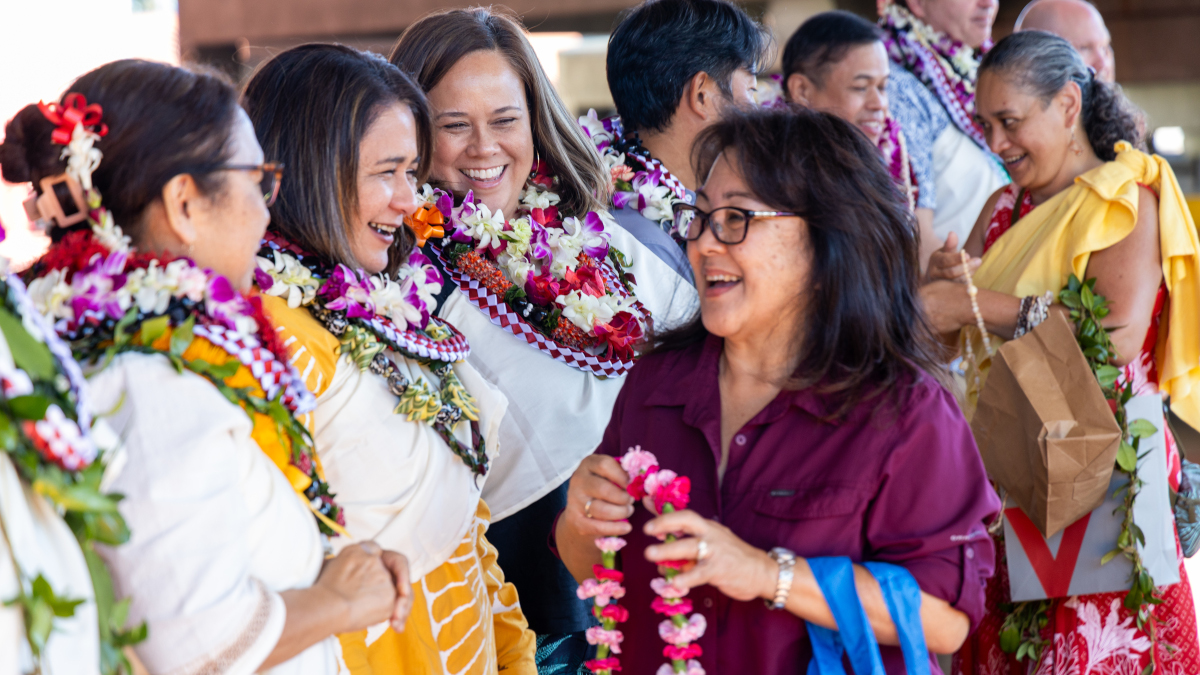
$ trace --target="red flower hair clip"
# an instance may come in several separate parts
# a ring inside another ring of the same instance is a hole
[[[52,142],[62,145],[69,145],[75,128],[78,124],[101,137],[105,136],[108,132],[107,126],[101,122],[103,111],[99,104],[88,104],[85,96],[78,93],[68,93],[61,104],[39,102],[38,106],[43,115],[57,127],[52,134]]]

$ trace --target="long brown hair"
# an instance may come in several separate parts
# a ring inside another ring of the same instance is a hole
[[[271,208],[271,229],[327,260],[359,267],[350,245],[351,227],[357,216],[359,148],[363,137],[383,107],[395,103],[407,106],[415,121],[419,156],[418,179],[422,181],[429,175],[433,124],[423,92],[404,73],[377,55],[334,44],[306,44],[287,50],[263,64],[247,84],[242,100],[266,156],[285,163],[286,172],[277,201]],[[389,252],[388,274],[393,273],[407,256],[414,242],[408,228],[401,228]]]
[[[464,56],[477,51],[495,51],[503,55],[523,83],[530,113],[535,152],[560,181],[559,193],[566,211],[582,212],[605,209],[610,187],[609,174],[599,156],[557,94],[542,68],[516,17],[499,9],[477,7],[434,11],[419,19],[401,34],[388,59],[414,78],[426,93],[433,89]]]
[[[706,176],[720,155],[728,157],[755,197],[772,208],[796,213],[807,222],[812,259],[809,279],[795,293],[808,295],[806,319],[787,345],[799,351],[799,365],[784,386],[789,389],[813,388],[831,398],[834,419],[843,416],[864,401],[895,391],[922,370],[944,384],[945,369],[939,364],[933,334],[923,314],[918,295],[918,244],[916,224],[877,150],[856,127],[834,116],[793,106],[787,110],[728,111],[723,120],[701,132],[692,150],[696,175]],[[705,339],[708,334],[698,314],[687,326],[657,337],[657,349],[678,349]]]

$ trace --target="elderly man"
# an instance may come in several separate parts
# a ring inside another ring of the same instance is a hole
[[[1040,30],[1055,34],[1069,41],[1082,56],[1087,64],[1096,70],[1097,78],[1110,83],[1115,80],[1115,63],[1110,34],[1099,11],[1086,0],[1034,0],[1023,9],[1014,26],[1014,32],[1026,30]]]
[[[933,242],[922,241],[923,256],[940,245],[955,250],[965,240],[990,194],[1009,181],[1000,160],[991,152],[975,118],[975,79],[982,52],[991,46],[991,28],[997,12],[997,0],[881,0],[880,23],[892,67],[887,90],[892,115],[901,126],[908,145],[910,160],[920,189],[917,206],[933,209]]]

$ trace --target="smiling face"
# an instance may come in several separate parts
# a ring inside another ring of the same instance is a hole
[[[687,251],[699,292],[703,325],[711,334],[726,338],[745,338],[790,318],[798,320],[805,310],[801,289],[805,288],[812,267],[807,224],[799,217],[753,218],[748,225],[745,241],[734,245],[721,244],[707,227],[696,241],[688,242]],[[724,154],[715,163],[706,182],[697,194],[697,206],[706,212],[726,205],[756,211],[776,211],[753,195],[744,180]]]
[[[481,201],[494,211],[500,208],[507,218],[514,214],[534,161],[534,147],[530,116],[523,83],[504,57],[497,51],[475,51],[460,59],[427,95],[434,112],[434,155],[432,165],[432,176],[458,194],[472,189],[477,201]]]
[[[1078,138],[1077,143],[1086,143],[1086,137],[1079,125],[1078,87],[1070,83],[1046,105],[1041,98],[1015,84],[1002,73],[986,71],[980,76],[976,96],[977,118],[983,128],[992,151],[1002,159],[1014,183],[1028,190],[1035,190],[1056,183],[1064,172],[1070,170],[1069,159],[1072,137]]]
[[[261,188],[262,171],[229,170],[221,173],[223,183],[218,190],[206,198],[197,200],[190,207],[190,216],[194,224],[195,240],[192,244],[190,255],[200,266],[210,268],[229,279],[240,291],[250,288],[257,252],[270,219]],[[230,140],[230,146],[233,151],[227,163],[231,165],[261,165],[264,160],[263,152],[256,138],[253,126],[245,112],[239,106]]]
[[[908,5],[913,14],[927,23],[935,30],[977,49],[991,36],[992,28],[998,8],[998,0],[909,0]]]
[[[397,229],[404,226],[402,221],[416,210],[416,173],[419,163],[416,126],[412,113],[406,105],[395,102],[381,109],[360,142],[357,178],[357,212],[350,226],[349,238],[353,255],[362,268],[373,274],[383,271],[388,264],[388,251],[395,239]]]
[[[792,100],[819,111],[829,113],[855,125],[876,144],[883,131],[887,108],[886,84],[889,76],[889,61],[883,42],[874,42],[849,48],[841,60],[826,67],[819,84],[802,74],[794,72],[787,81],[789,96]]]

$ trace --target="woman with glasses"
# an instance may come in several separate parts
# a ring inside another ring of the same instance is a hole
[[[6,127],[0,157],[5,181],[32,183],[37,192],[27,204],[31,217],[49,229],[53,244],[27,274],[31,298],[90,372],[90,398],[117,435],[91,437],[109,455],[102,489],[119,495],[119,515],[97,508],[67,514],[72,526],[101,543],[86,553],[95,580],[106,566],[116,598],[129,601],[127,614],[108,605],[101,619],[101,671],[115,671],[128,643],[149,672],[332,674],[338,672],[336,635],[385,622],[402,627],[412,597],[404,558],[364,539],[329,559],[327,537],[346,542],[339,508],[297,416],[313,406],[258,302],[241,294],[250,288],[257,252],[281,169],[267,162],[232,86],[218,76],[132,59],[108,64],[75,80],[61,101],[25,107]],[[60,413],[47,409],[46,419],[34,426],[39,448],[64,472],[43,472],[43,483],[76,498],[101,485],[99,471],[67,476],[94,452]],[[9,343],[34,378],[41,368],[27,344]],[[25,402],[43,406],[50,390],[34,385]]]
[[[407,631],[379,627],[340,636],[344,661],[352,672],[374,674],[534,675],[534,640],[512,584],[507,583],[488,538],[489,506],[481,497],[501,446],[499,428],[508,403],[464,358],[474,348],[453,325],[430,315],[442,278],[415,245],[406,221],[418,211],[416,185],[428,175],[430,161],[430,115],[424,95],[408,77],[381,57],[337,45],[311,44],[285,51],[263,65],[247,85],[243,100],[264,150],[298,169],[273,207],[256,277],[264,302],[317,404],[308,422],[332,488],[345,508],[345,528],[354,539],[367,538],[406,552],[411,564],[414,604]],[[312,138],[332,140],[314,146]]]
[[[950,394],[940,384],[933,342],[917,301],[917,244],[910,215],[871,143],[850,124],[828,114],[802,110],[737,112],[701,135],[695,148],[696,175],[707,176],[694,207],[676,207],[700,294],[700,314],[683,329],[658,337],[656,351],[642,358],[630,374],[599,448],[571,478],[567,507],[558,520],[554,544],[577,579],[589,578],[602,559],[597,537],[627,537],[621,556],[629,615],[619,658],[625,672],[653,673],[665,659],[652,585],[666,561],[685,561],[671,585],[705,621],[698,664],[706,673],[802,673],[813,652],[806,626],[837,627],[808,559],[841,555],[854,561],[853,580],[889,673],[905,673],[894,625],[877,582],[859,563],[884,562],[904,567],[919,585],[924,641],[930,653],[953,653],[982,614],[984,585],[992,570],[993,548],[984,526],[999,510],[968,428]],[[691,479],[690,508],[652,519],[624,490],[631,480],[617,459],[636,446],[657,456],[659,466]],[[686,535],[671,543],[661,541],[668,532]]]

